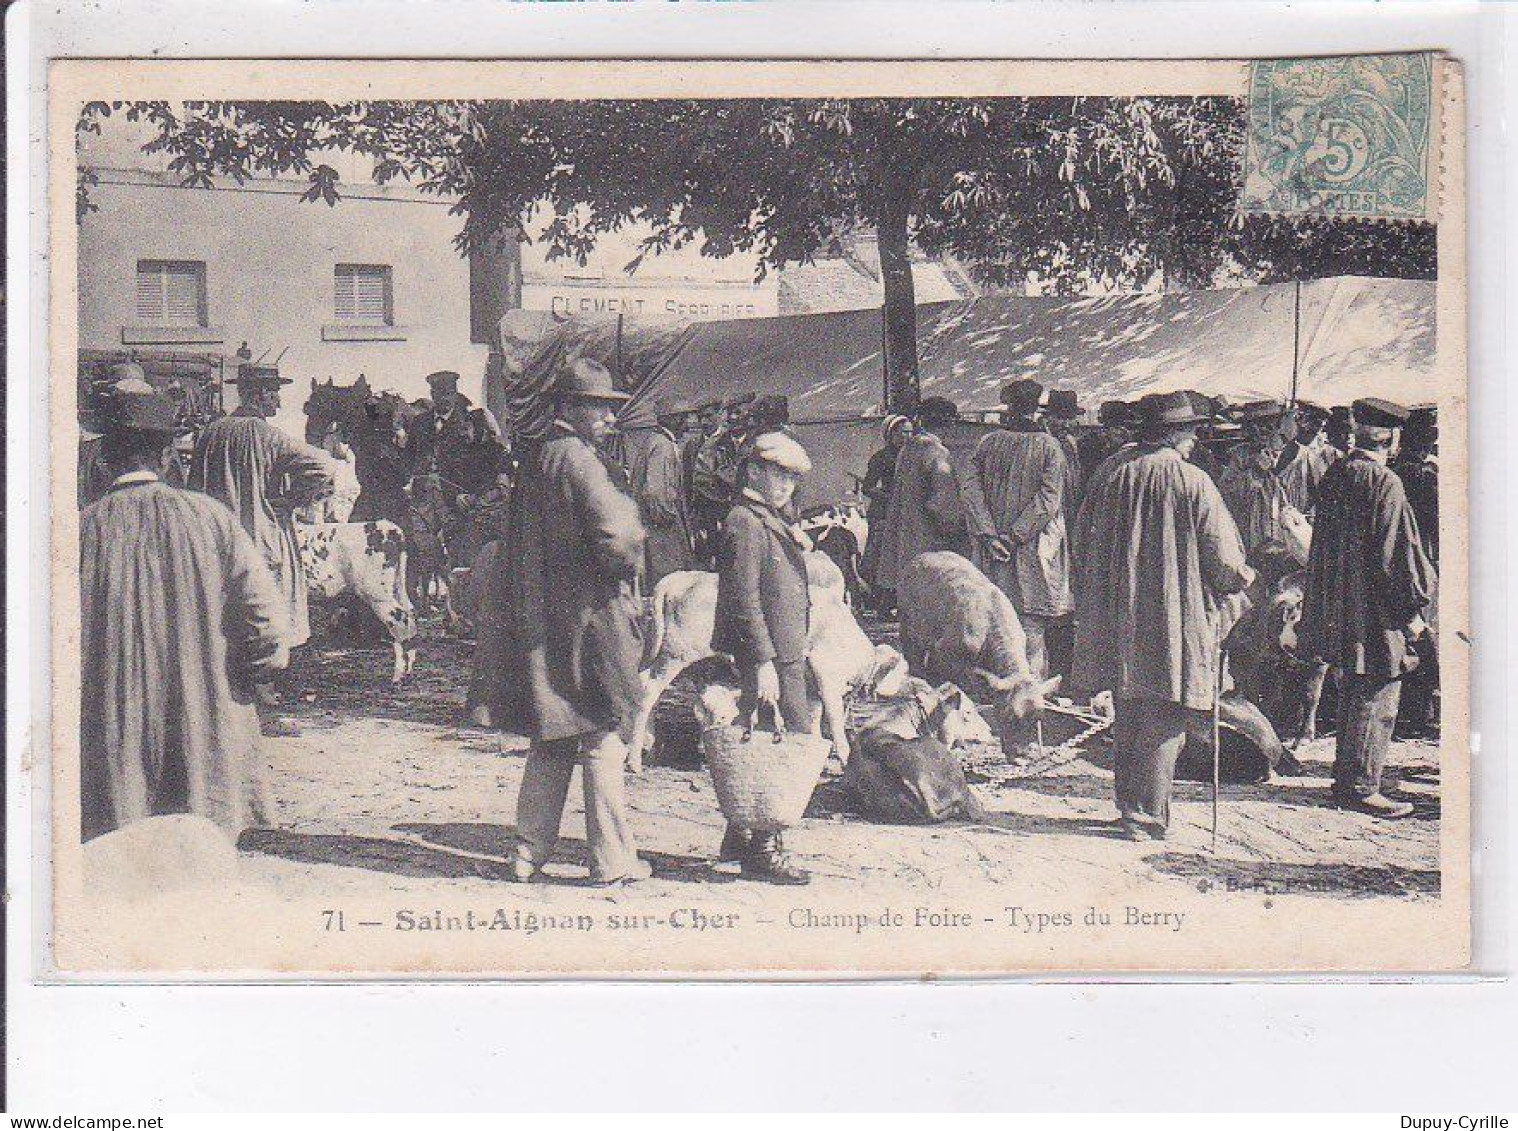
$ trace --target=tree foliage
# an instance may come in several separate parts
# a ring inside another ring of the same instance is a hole
[[[323,155],[344,150],[371,158],[376,181],[406,180],[425,192],[453,198],[464,219],[458,245],[465,250],[511,226],[541,231],[551,254],[585,261],[602,235],[639,221],[651,230],[629,272],[647,256],[691,245],[707,256],[754,255],[760,272],[827,253],[853,231],[872,230],[878,234],[886,296],[887,354],[900,402],[916,395],[909,243],[924,252],[953,254],[989,287],[1020,287],[1032,277],[1053,292],[1211,285],[1219,277],[1266,281],[1349,273],[1430,278],[1434,272],[1434,234],[1429,226],[1237,215],[1244,128],[1242,102],[1224,98],[1063,98],[949,99],[91,103],[80,117],[80,131],[98,131],[100,119],[117,112],[152,127],[146,150],[164,155],[184,184],[210,188],[215,177],[305,176],[305,200],[335,204],[342,186]],[[90,208],[87,179],[80,180],[80,217]]]

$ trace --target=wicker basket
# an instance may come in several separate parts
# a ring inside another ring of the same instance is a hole
[[[755,731],[752,719],[747,726],[730,725],[707,728],[702,735],[702,749],[712,778],[721,811],[730,823],[745,829],[772,832],[799,824],[831,752],[831,744],[820,736],[782,731]]]

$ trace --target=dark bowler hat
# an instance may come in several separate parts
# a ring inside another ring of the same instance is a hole
[[[1001,388],[1001,402],[1010,410],[1015,413],[1030,415],[1037,410],[1044,392],[1044,387],[1038,382],[1030,378],[1024,378],[1009,383]]]
[[[1154,429],[1177,428],[1197,424],[1207,419],[1207,414],[1201,413],[1191,395],[1183,391],[1149,394],[1140,398],[1138,405],[1140,422],[1147,428]]]
[[[1244,423],[1267,421],[1278,419],[1286,413],[1287,407],[1283,402],[1276,400],[1262,400],[1240,404],[1234,411],[1235,418]]]
[[[1125,426],[1133,424],[1136,420],[1137,414],[1136,406],[1127,402],[1119,400],[1105,401],[1098,408],[1098,422],[1103,425],[1110,426]]]
[[[568,367],[552,391],[556,398],[606,401],[620,403],[630,399],[630,394],[615,389],[611,372],[600,363],[588,358],[578,358]]]
[[[146,380],[127,378],[109,385],[104,391],[104,408],[101,418],[105,434],[138,433],[160,435],[166,440],[187,430],[179,421],[175,405],[164,395],[152,387]]]
[[[426,380],[435,396],[440,393],[456,393],[460,377],[458,373],[453,371],[437,371],[427,375]]]
[[[957,405],[949,399],[939,396],[933,396],[922,399],[917,406],[916,415],[919,420],[930,424],[952,423],[958,420],[959,414]]]
[[[294,380],[280,376],[277,366],[245,362],[238,366],[235,382],[238,386],[265,387],[275,387],[292,384]]]
[[[1047,411],[1050,416],[1062,420],[1075,420],[1085,414],[1079,403],[1077,392],[1073,390],[1056,389],[1050,391],[1047,404]]]
[[[1409,409],[1394,402],[1379,398],[1363,398],[1353,402],[1352,409],[1353,418],[1357,424],[1386,429],[1397,428],[1406,423],[1410,415]]]

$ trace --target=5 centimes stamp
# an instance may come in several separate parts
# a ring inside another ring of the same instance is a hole
[[[1437,185],[1434,61],[1427,53],[1327,58],[1260,60],[1250,62],[1244,179],[1239,208],[1245,212],[1334,215],[1417,221],[1430,217]]]

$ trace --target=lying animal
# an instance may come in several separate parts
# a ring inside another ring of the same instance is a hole
[[[302,567],[310,593],[330,599],[352,593],[376,615],[390,639],[394,657],[391,682],[398,682],[413,668],[416,652],[412,641],[416,633],[415,615],[406,585],[407,557],[401,528],[386,520],[375,520],[370,522],[297,524],[295,529]]]
[[[1044,708],[1045,699],[1059,687],[1060,677],[1042,680],[1031,671],[1026,655],[1026,637],[1011,602],[977,567],[957,553],[942,551],[922,554],[913,559],[902,575],[898,590],[902,649],[913,672],[932,680],[970,686],[978,681],[994,694],[999,735],[1006,757],[1020,756],[1030,739],[1029,724]]]
[[[888,697],[897,694],[906,675],[906,663],[899,652],[887,645],[873,645],[847,606],[842,578],[835,564],[823,555],[813,552],[807,554],[811,607],[809,667],[814,677],[837,759],[848,761],[845,698],[850,692],[865,691]],[[685,667],[716,654],[711,647],[717,592],[717,574],[698,571],[682,571],[666,575],[655,588],[642,672],[643,697],[629,744],[628,765],[631,772],[640,772],[649,737],[649,722],[658,699]]]
[[[844,772],[843,783],[867,816],[894,821],[943,821],[955,818],[985,820],[985,810],[969,788],[954,749],[966,739],[991,740],[994,736],[970,698],[953,683],[936,688],[911,676],[906,697],[880,711],[855,736],[854,753]]]

